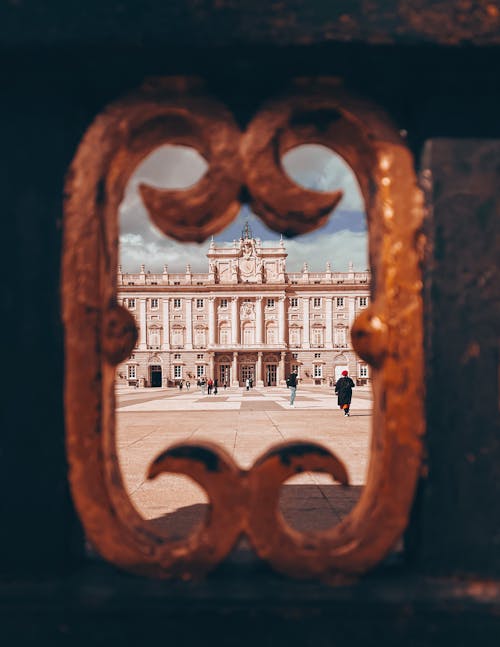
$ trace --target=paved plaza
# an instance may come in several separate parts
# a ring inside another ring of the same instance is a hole
[[[369,387],[355,388],[350,417],[346,418],[338,408],[332,387],[311,387],[298,388],[294,409],[289,406],[289,392],[287,388],[273,387],[247,390],[239,388],[221,389],[217,395],[202,394],[196,386],[188,390],[151,388],[138,390],[125,387],[117,390],[117,437],[119,458],[126,487],[136,508],[159,531],[174,537],[185,536],[192,526],[202,519],[207,510],[206,494],[188,478],[180,475],[163,475],[153,481],[146,481],[145,474],[150,461],[171,444],[186,440],[210,440],[224,447],[242,467],[249,468],[257,457],[272,445],[289,440],[306,440],[319,442],[331,449],[344,461],[350,476],[351,487],[336,486],[328,475],[307,473],[294,477],[283,486],[281,509],[288,523],[301,530],[319,530],[336,524],[345,516],[358,499],[365,480],[371,423],[372,396]]]

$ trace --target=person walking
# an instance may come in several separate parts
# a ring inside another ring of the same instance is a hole
[[[186,381],[186,388],[189,392],[190,388],[190,381]]]
[[[350,416],[350,407],[352,396],[352,390],[355,386],[353,380],[348,375],[348,370],[342,371],[342,377],[335,383],[335,392],[338,396],[338,405],[344,412],[344,416]]]
[[[213,382],[213,391],[214,395],[217,395],[218,391],[218,380],[216,377]]]
[[[296,395],[297,385],[297,373],[294,371],[292,371],[289,376],[286,382],[287,386],[290,390],[290,407],[294,407],[294,403]]]
[[[247,378],[245,383],[246,389],[246,391],[249,391],[250,386],[250,382],[249,378]]]
[[[208,395],[211,395],[213,386],[213,382],[211,378],[210,377],[207,384],[208,390]]]

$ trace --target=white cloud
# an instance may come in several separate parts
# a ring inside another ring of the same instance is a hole
[[[351,211],[360,212],[364,211],[364,203],[356,177],[350,166],[337,154],[325,146],[314,144],[308,144],[294,148],[283,156],[282,163],[287,173],[295,182],[307,188],[323,191],[342,190],[344,194],[338,207],[344,211]]]

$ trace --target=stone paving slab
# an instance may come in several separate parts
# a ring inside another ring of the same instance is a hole
[[[129,394],[121,394],[118,399],[122,404],[117,411],[117,449],[125,486],[137,510],[156,530],[176,537],[185,536],[195,524],[200,522],[209,509],[205,492],[187,477],[180,475],[163,475],[153,481],[147,481],[145,475],[148,465],[155,456],[172,444],[184,441],[209,440],[225,448],[243,468],[248,469],[259,455],[276,443],[288,440],[312,440],[327,446],[343,460],[348,470],[352,487],[346,488],[334,483],[328,475],[313,473],[300,474],[289,480],[282,488],[281,511],[291,525],[302,531],[319,530],[338,523],[349,511],[361,495],[367,468],[371,420],[370,395],[368,390],[353,399],[352,416],[346,419],[338,408],[331,389],[302,390],[301,401],[297,395],[295,408],[288,407],[288,389],[255,389],[250,399],[242,389],[227,389],[223,395],[201,397],[199,391],[184,393],[172,389],[169,394],[160,389],[145,401],[128,404]]]
[[[272,401],[264,400],[258,399],[260,400],[255,399],[255,400],[248,402],[242,402],[240,406],[240,411],[262,411],[283,410],[283,405],[279,403]]]

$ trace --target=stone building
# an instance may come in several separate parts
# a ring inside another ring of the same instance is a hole
[[[117,368],[117,383],[143,386],[171,386],[183,381],[196,382],[199,377],[216,378],[229,386],[244,385],[247,378],[251,378],[256,387],[283,385],[288,374],[295,368],[303,384],[332,384],[345,369],[359,383],[369,383],[369,368],[353,351],[350,339],[350,328],[358,312],[367,306],[370,298],[370,272],[353,272],[352,264],[347,272],[333,272],[328,262],[324,272],[311,272],[305,262],[301,273],[286,272],[287,251],[283,239],[274,247],[264,247],[259,239],[255,239],[247,226],[240,239],[231,245],[217,246],[213,239],[208,250],[208,273],[193,273],[189,264],[183,274],[170,274],[166,265],[162,274],[149,273],[142,264],[140,274],[118,273],[118,300],[135,315],[139,330],[138,343],[130,358]]]

